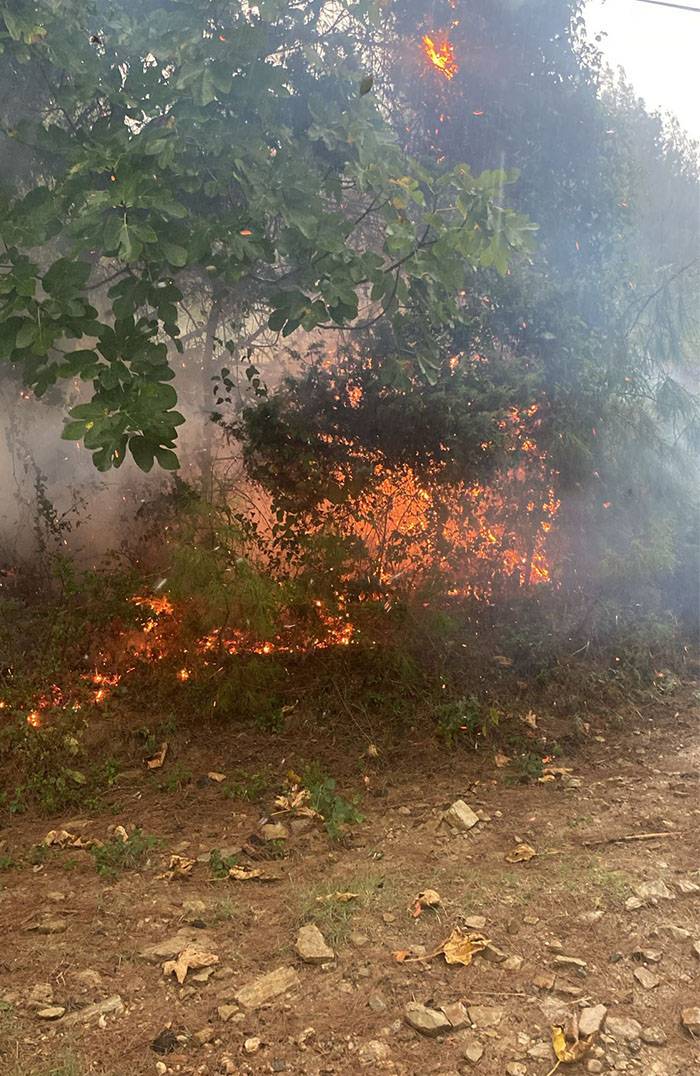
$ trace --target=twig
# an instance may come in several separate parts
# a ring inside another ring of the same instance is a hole
[[[557,1061],[553,1068],[548,1072],[547,1076],[554,1076],[561,1064],[561,1060],[557,1060]]]
[[[582,842],[584,846],[589,847],[603,845],[611,843],[617,843],[656,839],[681,837],[683,834],[679,832],[665,832],[656,832],[616,836],[601,839]]]
[[[520,992],[492,991],[481,991],[478,990],[469,992],[482,996],[491,997],[518,997],[523,998],[528,996],[526,993]]]

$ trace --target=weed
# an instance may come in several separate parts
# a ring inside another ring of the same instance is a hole
[[[314,762],[307,767],[302,778],[302,785],[309,790],[311,806],[322,816],[328,835],[334,840],[342,838],[344,825],[361,823],[364,817],[357,809],[356,801],[348,801],[336,792],[336,782],[324,772],[318,763]]]
[[[238,859],[236,855],[222,856],[219,849],[213,849],[210,855],[209,862],[209,867],[212,875],[215,879],[222,880],[228,877],[228,873],[230,869],[238,864]]]
[[[102,877],[114,878],[122,871],[136,868],[142,865],[148,854],[152,850],[160,843],[158,838],[143,833],[141,829],[137,827],[126,841],[115,837],[99,846],[95,846],[90,850],[94,858],[97,871]]]
[[[256,802],[262,798],[270,786],[270,778],[268,774],[256,773],[249,774],[244,771],[238,771],[222,785],[222,792],[228,798]]]
[[[537,753],[529,751],[512,758],[508,766],[506,777],[507,782],[513,784],[525,784],[536,780],[543,774],[543,760]]]
[[[364,911],[373,900],[385,890],[385,879],[382,875],[368,874],[347,877],[337,881],[323,883],[302,892],[300,899],[299,918],[300,923],[314,922],[319,928],[330,945],[336,945],[343,941],[351,931],[353,918]],[[358,895],[355,899],[348,901],[340,901],[332,899],[337,892],[351,892]]]
[[[214,904],[211,910],[212,921],[216,924],[232,920],[236,918],[240,915],[240,909],[238,905],[229,898],[223,898]]]
[[[480,736],[484,737],[498,724],[500,715],[496,707],[486,707],[472,694],[467,698],[462,698],[440,705],[436,711],[438,734],[449,747],[454,747],[461,734],[465,733],[473,746]]]
[[[5,853],[0,855],[0,871],[4,871],[9,870],[16,866],[16,862],[13,858],[12,853]]]
[[[180,791],[191,782],[193,776],[191,771],[177,762],[164,778],[158,782],[158,787],[161,791],[172,794]]]
[[[49,849],[46,845],[40,844],[31,846],[27,855],[27,860],[30,865],[35,866],[43,865],[46,861],[49,854]]]

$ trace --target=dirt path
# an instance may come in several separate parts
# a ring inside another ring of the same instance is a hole
[[[681,1026],[681,1012],[700,1005],[700,886],[700,711],[697,685],[687,685],[672,697],[652,703],[616,732],[602,718],[557,765],[572,771],[544,784],[509,785],[489,754],[448,753],[419,736],[370,760],[346,755],[342,788],[363,787],[363,820],[343,846],[332,842],[318,822],[286,818],[289,837],[253,847],[275,858],[253,859],[237,851],[237,861],[275,876],[276,881],[215,879],[208,863],[197,861],[187,878],[165,879],[170,853],[202,861],[215,848],[224,855],[258,837],[261,815],[272,808],[273,790],[252,804],[258,770],[274,774],[277,787],[294,760],[289,740],[232,737],[229,743],[191,744],[177,760],[195,775],[185,790],[159,791],[143,773],[124,774],[114,787],[113,813],[89,819],[15,819],[1,832],[0,919],[5,940],[0,965],[0,1069],[9,1076],[52,1072],[58,1076],[249,1073],[354,1074],[359,1069],[410,1076],[475,1072],[479,1076],[546,1076],[554,1066],[550,1026],[602,1004],[608,1021],[583,1059],[559,1071],[685,1076],[700,1070],[700,1041]],[[114,825],[137,826],[161,840],[135,868],[100,877],[91,852],[78,848],[36,849],[50,828],[103,839]],[[435,959],[397,963],[394,950],[434,951],[456,926],[484,932],[494,946],[465,966]],[[414,1002],[436,1011],[459,1002],[468,1010],[448,1009],[456,1027],[428,1037],[406,1024],[406,1007]],[[319,966],[301,962],[294,949],[298,928],[315,921],[336,958]],[[182,985],[163,973],[163,961],[189,945],[219,958],[209,969],[191,969]],[[258,1007],[241,989],[280,967],[287,969],[286,989]],[[441,821],[443,811],[460,798],[482,817],[468,832],[456,833]],[[244,767],[249,776],[239,780],[239,798],[227,798],[208,771],[231,773]],[[414,918],[410,912],[417,893],[429,887],[440,893],[441,905]],[[539,853],[528,862],[508,863],[505,858],[521,842]],[[640,832],[668,835],[639,841],[601,843]],[[147,960],[147,948],[174,938],[178,939]],[[356,893],[344,903],[334,893]]]

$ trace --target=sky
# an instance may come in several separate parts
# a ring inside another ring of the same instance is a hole
[[[590,0],[585,10],[589,34],[605,31],[606,35],[600,46],[612,67],[622,66],[638,94],[644,98],[649,111],[660,109],[674,113],[683,127],[696,139],[700,139],[700,13],[685,12],[670,8],[656,7],[638,0]],[[700,0],[676,0],[682,4],[700,7]]]

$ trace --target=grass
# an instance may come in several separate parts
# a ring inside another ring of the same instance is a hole
[[[114,878],[123,870],[135,869],[143,864],[149,853],[160,843],[158,838],[143,833],[141,829],[137,827],[125,842],[116,837],[99,846],[94,846],[91,850],[98,874],[106,878]]]
[[[355,925],[354,920],[370,907],[391,898],[387,881],[384,875],[369,873],[352,875],[330,882],[325,882],[305,890],[300,895],[299,902],[298,919],[300,924],[312,922],[319,928],[329,945],[334,946],[344,942]],[[358,893],[357,898],[346,902],[331,899],[319,901],[319,898],[332,898],[335,893]]]
[[[221,787],[223,793],[227,798],[243,800],[247,802],[257,802],[262,799],[272,785],[272,779],[269,773],[249,773],[243,770],[234,772]]]

